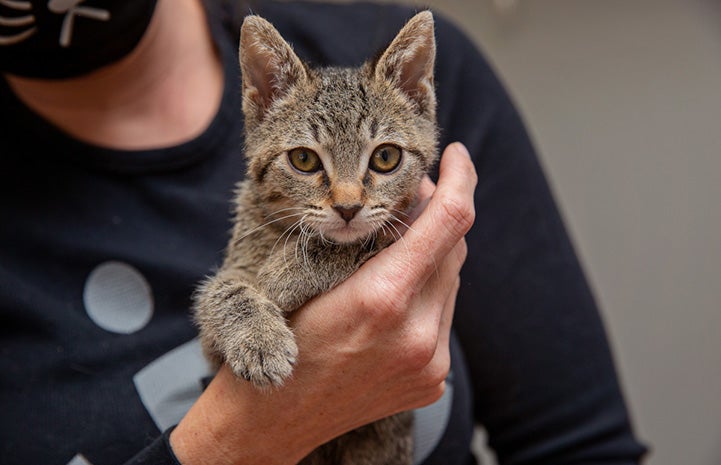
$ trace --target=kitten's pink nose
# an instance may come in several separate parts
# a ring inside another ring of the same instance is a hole
[[[344,220],[348,223],[353,219],[357,212],[361,210],[362,205],[349,205],[351,206],[343,205],[333,205],[333,209],[336,210],[343,220]]]

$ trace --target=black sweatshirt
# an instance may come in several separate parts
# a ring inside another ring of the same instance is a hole
[[[166,436],[212,376],[199,352],[189,314],[190,296],[195,285],[219,263],[229,235],[233,186],[244,174],[237,52],[239,24],[247,10],[215,4],[208,8],[211,28],[225,68],[225,89],[220,110],[204,134],[180,146],[144,151],[111,150],[78,142],[40,118],[17,100],[0,78],[0,418],[0,463],[52,465],[175,464]],[[417,414],[417,459],[426,464],[475,464],[468,448],[475,421],[484,425],[501,464],[634,464],[646,450],[634,439],[600,317],[519,116],[491,69],[473,45],[452,24],[437,16],[437,94],[442,147],[458,139],[470,149],[480,178],[475,197],[477,219],[468,239],[469,253],[458,298],[448,394],[437,404]],[[395,6],[257,2],[252,10],[272,21],[301,57],[317,65],[356,66],[386,45],[414,11]]]

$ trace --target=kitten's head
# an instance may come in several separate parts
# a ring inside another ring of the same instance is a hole
[[[356,69],[334,68],[313,69],[302,62],[271,24],[257,16],[246,17],[241,30],[240,59],[243,77],[243,107],[246,129],[246,148],[250,181],[254,183],[257,203],[269,218],[285,229],[296,225],[337,243],[361,242],[396,218],[405,221],[404,215],[414,198],[421,179],[437,158],[437,135],[433,78],[435,51],[433,18],[430,12],[422,12],[412,18],[378,58]]]

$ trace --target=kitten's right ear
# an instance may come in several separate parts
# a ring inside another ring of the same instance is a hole
[[[258,16],[247,16],[242,24],[240,38],[239,56],[242,75],[243,107],[246,118],[251,117],[261,120],[267,110],[275,100],[287,94],[290,89],[307,78],[305,67],[289,45],[269,22]]]
[[[423,11],[410,19],[397,35],[375,64],[375,77],[380,80],[388,80],[394,84],[416,103],[421,112],[434,115],[436,103],[434,89],[434,69],[436,49],[434,33],[434,20],[431,11]]]

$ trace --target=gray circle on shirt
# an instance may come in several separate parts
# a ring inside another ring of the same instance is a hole
[[[100,264],[90,273],[86,281],[83,294],[84,305],[87,313],[93,322],[103,329],[112,332],[122,334],[131,334],[145,327],[152,317],[154,305],[151,287],[144,276],[134,267],[125,263],[117,261],[109,261]]]

